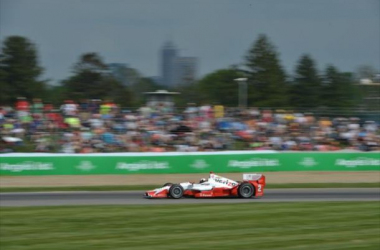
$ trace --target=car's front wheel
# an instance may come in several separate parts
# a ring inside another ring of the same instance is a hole
[[[183,197],[184,191],[181,185],[177,184],[173,184],[173,186],[172,184],[169,190],[169,195],[171,198],[178,199]]]
[[[254,194],[254,188],[252,184],[247,182],[245,182],[241,184],[238,189],[238,193],[239,197],[244,198],[249,198],[253,196]]]

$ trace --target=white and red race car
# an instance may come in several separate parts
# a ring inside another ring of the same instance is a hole
[[[208,179],[201,179],[200,183],[189,182],[185,182],[177,184],[167,183],[161,187],[156,189],[145,192],[145,198],[171,198],[178,199],[184,196],[200,198],[211,197],[234,197],[247,198],[264,196],[265,176],[261,174],[243,174],[243,181],[236,181],[217,175],[212,172],[211,171]]]

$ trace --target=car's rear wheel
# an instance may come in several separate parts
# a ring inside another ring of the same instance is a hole
[[[254,188],[252,184],[247,182],[245,182],[241,184],[238,189],[238,193],[239,197],[244,198],[249,198],[253,196],[254,194]]]
[[[173,184],[173,186],[172,184],[169,190],[169,196],[172,198],[177,199],[182,198],[182,197],[184,193],[184,191],[181,185],[177,184]]]
[[[162,186],[164,187],[173,185],[173,183],[166,183]]]

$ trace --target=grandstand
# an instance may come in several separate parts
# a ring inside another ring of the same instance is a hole
[[[273,108],[249,108],[245,109],[224,107],[216,116],[212,105],[197,106],[190,103],[188,107],[174,109],[165,105],[147,106],[137,108],[122,108],[110,101],[91,100],[78,103],[68,100],[57,109],[50,104],[43,104],[42,100],[34,99],[31,104],[24,98],[20,98],[14,107],[4,106],[0,108],[1,141],[0,152],[38,152],[73,153],[122,152],[164,152],[177,151],[182,152],[205,151],[238,150],[316,151],[333,151],[342,150],[375,151],[380,149],[379,120],[379,111],[366,111],[359,109],[329,109],[325,108],[296,110]]]

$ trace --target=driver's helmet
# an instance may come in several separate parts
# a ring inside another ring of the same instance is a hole
[[[203,179],[200,179],[199,183],[203,183],[208,181],[207,180],[206,178],[201,178]]]

